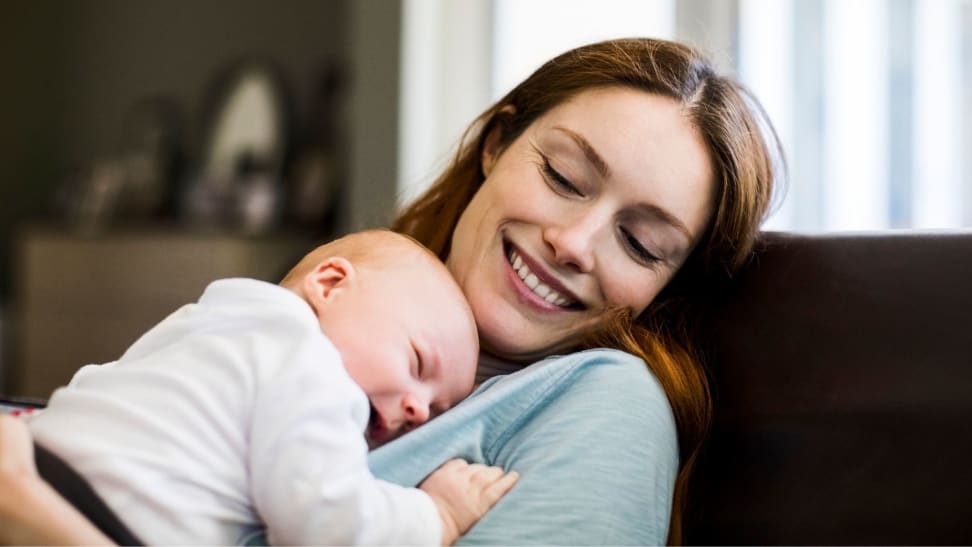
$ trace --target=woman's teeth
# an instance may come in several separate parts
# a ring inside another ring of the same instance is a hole
[[[539,297],[547,302],[560,307],[567,307],[573,302],[555,290],[540,281],[521,258],[515,250],[510,250],[509,260],[514,270],[527,287]]]

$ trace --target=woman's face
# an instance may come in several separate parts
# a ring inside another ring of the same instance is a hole
[[[478,324],[483,350],[513,360],[535,359],[567,348],[604,318],[605,311],[617,305],[639,315],[679,269],[706,228],[714,208],[713,172],[705,141],[674,100],[630,88],[615,87],[585,91],[541,116],[505,149],[498,149],[498,134],[488,136],[482,159],[485,181],[457,222],[447,263],[467,297]]]

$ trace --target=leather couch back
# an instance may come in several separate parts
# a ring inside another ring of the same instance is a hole
[[[711,345],[706,354],[716,400],[715,425],[695,476],[687,524],[687,542],[700,544],[972,544],[972,364],[972,231],[953,233],[888,232],[877,234],[823,235],[763,234],[755,263],[735,279],[705,330]]]

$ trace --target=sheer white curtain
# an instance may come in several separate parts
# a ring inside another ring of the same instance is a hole
[[[793,121],[796,98],[793,74],[794,45],[793,30],[790,26],[778,24],[750,24],[747,32],[739,33],[737,42],[739,51],[746,53],[738,61],[738,71],[764,107],[785,148],[788,152],[794,149]],[[795,0],[771,0],[767,1],[744,1],[739,4],[739,20],[744,23],[751,21],[790,21],[794,19]],[[790,199],[783,203],[770,222],[770,228],[792,223],[797,213],[794,209],[795,200]],[[786,155],[792,168],[796,160],[790,153]]]
[[[493,2],[485,0],[403,0],[399,131],[398,176],[399,204],[409,201],[423,191],[449,159],[465,127],[489,104],[492,81],[492,20]]]
[[[970,105],[970,36],[972,32],[972,2],[967,0],[740,0],[738,65],[740,78],[759,95],[780,131],[791,163],[790,193],[767,227],[804,230],[867,230],[899,227],[948,228],[972,225],[969,158],[972,147],[968,125]]]
[[[954,0],[936,0],[915,2],[913,79],[914,83],[914,150],[912,198],[913,202],[912,215],[913,224],[920,227],[959,226],[970,220],[967,200],[960,199],[969,187],[962,188],[963,152],[967,157],[972,149],[972,141],[964,142],[962,132],[963,109],[967,110],[972,106],[963,95],[962,28],[963,2]],[[972,8],[972,3],[965,1],[965,10]],[[967,26],[966,32],[972,32]]]

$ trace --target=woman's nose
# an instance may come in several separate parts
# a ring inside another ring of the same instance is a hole
[[[605,222],[594,212],[560,219],[555,223],[547,226],[543,232],[544,240],[552,249],[557,264],[575,269],[583,273],[588,273],[592,271],[595,265],[595,255],[594,251],[598,237],[603,230]]]
[[[429,403],[421,397],[415,394],[406,394],[403,399],[403,406],[406,418],[408,422],[416,425],[424,423],[429,420],[430,412]]]

